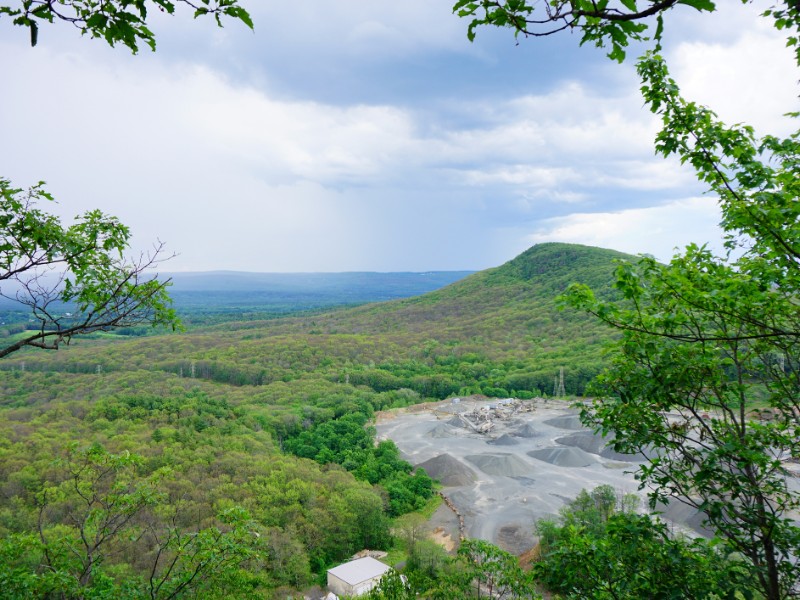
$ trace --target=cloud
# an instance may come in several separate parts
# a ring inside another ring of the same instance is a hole
[[[577,213],[541,222],[538,230],[527,237],[531,244],[549,241],[577,243],[614,249],[632,254],[647,253],[662,261],[668,261],[676,251],[690,243],[707,244],[718,253],[722,251],[722,233],[718,225],[720,218],[719,207],[713,198],[703,197],[676,200],[661,206],[600,213]]]
[[[17,144],[0,149],[6,175],[24,184],[46,177],[68,216],[100,205],[132,227],[143,246],[160,237],[181,254],[172,269],[247,268],[253,270],[322,270],[380,268],[376,258],[403,268],[391,255],[404,243],[408,230],[417,231],[417,268],[435,268],[420,261],[434,258],[441,269],[467,237],[492,239],[491,231],[516,222],[575,210],[569,206],[652,202],[646,196],[605,199],[606,189],[671,190],[680,182],[662,162],[652,160],[648,144],[639,138],[652,132],[651,116],[634,107],[633,94],[605,94],[570,81],[541,96],[530,94],[497,102],[463,100],[460,110],[475,117],[471,122],[438,120],[435,115],[396,105],[355,103],[347,105],[284,98],[263,88],[237,82],[205,66],[154,61],[111,63],[92,60],[83,54],[59,54],[45,49],[11,60],[11,51],[1,50],[0,68],[7,80],[21,80],[33,72],[25,87],[9,97],[0,127]],[[462,252],[450,260],[456,268],[468,268]],[[52,90],[59,90],[58,102],[51,102]],[[469,255],[481,261],[472,243]]]
[[[655,253],[683,242],[669,241],[671,224],[676,241],[690,229],[684,220],[672,219],[665,206],[692,216],[700,209],[670,201],[702,193],[690,170],[653,156],[652,142],[659,122],[643,107],[632,65],[608,64],[594,48],[580,48],[569,35],[554,42],[523,41],[517,48],[508,31],[482,32],[476,46],[465,42],[465,23],[426,1],[365,6],[353,0],[332,4],[317,0],[299,5],[264,3],[254,5],[256,35],[231,22],[221,31],[209,23],[159,17],[159,53],[136,56],[48,28],[36,50],[8,40],[0,43],[0,75],[9,85],[0,117],[2,174],[22,186],[45,178],[62,204],[56,209],[66,216],[100,206],[130,225],[142,247],[159,237],[182,254],[169,269],[324,270],[470,268],[499,264],[540,237],[590,238],[593,223],[606,223],[592,234],[612,246]],[[743,34],[677,41],[674,59],[681,80],[703,82],[710,76],[687,59],[692,51],[707,53],[715,65],[729,46],[753,53],[763,32],[753,29],[751,39]],[[632,225],[637,217],[649,234]]]
[[[302,179],[334,184],[345,182],[365,183],[380,173],[385,175],[398,155],[408,152],[408,146],[414,139],[414,124],[409,113],[395,107],[360,105],[341,107],[306,101],[287,101],[275,99],[255,89],[233,87],[208,70],[196,70],[178,89],[187,105],[179,116],[184,128],[205,139],[209,148],[223,151],[229,158],[242,160],[271,180]]]
[[[667,59],[674,77],[686,98],[710,107],[727,123],[747,123],[753,125],[759,134],[786,135],[797,128],[797,121],[782,116],[798,109],[798,100],[800,72],[795,62],[794,49],[786,47],[787,34],[773,28],[771,20],[757,17],[763,9],[764,2],[756,2],[754,6],[728,6],[721,3],[718,19],[727,21],[727,26],[721,29],[729,33],[726,39],[697,39],[678,43],[668,54]]]

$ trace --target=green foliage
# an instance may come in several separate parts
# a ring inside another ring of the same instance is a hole
[[[790,516],[800,503],[797,492],[788,485],[782,458],[798,455],[800,388],[797,341],[800,324],[796,298],[800,289],[800,178],[800,132],[781,139],[770,135],[757,140],[753,129],[747,125],[725,126],[710,109],[685,100],[658,53],[665,11],[680,3],[707,13],[716,9],[713,1],[697,0],[656,2],[622,1],[623,9],[608,3],[556,1],[535,8],[525,2],[456,2],[458,14],[470,18],[469,37],[479,25],[507,26],[524,35],[547,35],[566,28],[577,28],[585,41],[611,46],[610,58],[622,61],[629,42],[642,40],[650,17],[656,17],[656,48],[640,57],[637,67],[646,105],[663,119],[655,150],[665,156],[677,155],[720,200],[728,254],[721,258],[693,244],[664,267],[649,258],[619,265],[616,286],[625,300],[619,305],[592,292],[585,284],[571,287],[566,303],[585,310],[623,332],[612,367],[600,378],[599,399],[583,413],[584,422],[614,436],[617,451],[649,451],[651,457],[637,475],[652,491],[652,503],[672,497],[701,510],[713,531],[746,559],[750,573],[765,598],[777,600],[791,596],[800,576],[800,530]],[[762,13],[784,31],[800,65],[800,6],[787,0]],[[763,421],[748,412],[755,400],[768,407],[770,419]]]
[[[584,412],[584,422],[614,436],[619,451],[650,451],[652,458],[640,469],[639,478],[652,489],[652,502],[673,497],[701,511],[716,534],[744,557],[762,595],[772,600],[789,597],[800,575],[797,553],[800,543],[800,528],[788,517],[800,504],[797,492],[788,484],[783,458],[798,455],[800,381],[796,359],[800,319],[796,299],[800,287],[799,170],[800,134],[796,132],[783,139],[771,136],[758,139],[750,126],[725,126],[710,109],[685,100],[662,58],[651,50],[641,57],[637,66],[646,105],[662,118],[662,128],[656,138],[656,151],[665,156],[677,155],[720,200],[728,254],[718,258],[706,248],[692,245],[665,266],[647,258],[619,265],[616,286],[625,300],[619,305],[600,299],[584,285],[572,287],[566,302],[590,312],[623,333],[611,368],[600,378],[597,392],[603,396]],[[765,11],[779,29],[790,29],[789,46],[796,46],[800,19],[795,2]],[[750,411],[757,404],[768,411],[768,420]],[[685,2],[704,11],[714,9],[709,3]]]
[[[155,51],[155,35],[147,26],[148,11],[154,9],[173,15],[178,5],[185,5],[193,9],[195,17],[212,15],[219,26],[222,26],[221,16],[237,19],[253,30],[253,23],[248,12],[234,0],[202,0],[197,3],[187,0],[103,0],[64,0],[57,2],[42,0],[19,0],[13,5],[0,5],[0,16],[6,15],[12,18],[13,24],[29,28],[31,45],[37,46],[39,27],[43,22],[53,23],[61,21],[73,25],[84,35],[88,35],[92,38],[103,38],[111,47],[119,43],[136,53],[142,42]]]
[[[298,456],[315,460],[321,464],[335,463],[354,473],[357,478],[373,484],[380,484],[388,494],[388,515],[397,516],[422,508],[433,493],[433,482],[422,469],[411,474],[412,466],[400,458],[399,451],[392,441],[386,439],[375,446],[373,442],[375,430],[366,426],[368,416],[360,412],[349,412],[339,418],[320,423],[284,440],[284,449]]]
[[[27,307],[34,327],[0,349],[0,358],[27,346],[54,349],[69,342],[73,336],[144,323],[177,327],[179,323],[166,290],[169,283],[144,276],[144,271],[158,260],[159,247],[153,256],[135,261],[127,261],[122,254],[128,248],[129,230],[116,219],[96,210],[85,213],[72,225],[64,227],[56,217],[36,207],[37,202],[53,200],[40,183],[26,191],[12,187],[8,180],[0,178],[0,277],[4,282],[4,295]]]
[[[121,586],[138,590],[160,589],[158,597],[167,597],[180,588],[196,590],[204,597],[261,593],[283,586],[300,587],[312,581],[312,570],[318,572],[366,547],[386,547],[389,543],[389,526],[382,495],[344,470],[277,453],[261,421],[247,411],[195,389],[169,391],[147,374],[139,380],[130,377],[116,384],[126,391],[91,401],[42,400],[45,409],[34,412],[27,406],[2,409],[11,419],[0,424],[0,536],[18,544],[39,544],[3,564],[0,576],[43,590],[56,576],[61,589],[81,588],[83,594],[107,584],[118,597],[137,597],[132,593],[120,592]],[[102,523],[122,523],[124,517],[130,517],[115,535],[102,537],[98,548],[84,549],[79,522],[91,541],[97,531],[112,531]],[[77,447],[65,455],[62,449],[74,439],[95,439],[103,446]],[[91,579],[85,586],[78,581],[91,552],[93,568]],[[41,571],[46,550],[57,568]],[[58,388],[61,383],[52,377],[28,373],[45,381]],[[39,386],[27,380],[34,397]],[[80,494],[100,503],[89,506]],[[204,569],[192,578],[195,568],[201,563]],[[42,521],[44,542],[37,535]],[[77,489],[71,473],[79,473]],[[56,464],[52,457],[64,455]],[[49,397],[48,386],[40,388]]]
[[[581,35],[581,45],[590,42],[599,47],[610,47],[609,58],[621,62],[625,59],[626,49],[630,43],[647,40],[650,27],[649,18],[656,16],[655,40],[660,40],[663,26],[661,14],[677,5],[686,5],[702,12],[713,12],[716,7],[712,0],[621,0],[621,5],[608,2],[597,2],[593,0],[554,0],[538,6],[525,0],[458,0],[452,9],[458,16],[470,19],[467,33],[470,40],[474,39],[478,27],[486,25],[512,28],[516,37],[544,37],[563,31],[578,31]]]
[[[646,53],[639,64],[644,96],[652,110],[662,116],[664,126],[657,138],[657,150],[664,155],[677,154],[720,199],[728,246],[739,258],[715,257],[709,250],[692,245],[665,266],[645,257],[636,264],[624,263],[618,267],[617,286],[628,303],[619,306],[597,300],[588,288],[575,286],[567,299],[624,332],[612,368],[601,377],[597,391],[608,398],[596,402],[584,415],[586,422],[616,435],[616,448],[624,452],[656,447],[659,454],[641,469],[640,478],[653,487],[653,500],[674,496],[703,512],[713,530],[747,558],[766,598],[784,598],[800,574],[796,556],[800,541],[800,529],[787,517],[800,503],[797,493],[788,484],[783,457],[799,455],[797,333],[800,329],[796,298],[800,283],[800,230],[798,226],[798,134],[782,140],[770,136],[757,141],[751,128],[744,126],[725,127],[708,109],[683,100],[661,57]],[[763,422],[751,413],[756,397],[772,418]]]
[[[381,579],[378,585],[367,594],[367,600],[413,600],[417,598],[417,594],[413,591],[412,587],[405,578],[393,569],[390,569]]]
[[[649,516],[634,513],[635,505],[629,497],[618,498],[611,486],[600,486],[589,493],[582,491],[577,498],[563,509],[558,520],[540,520],[536,526],[540,539],[540,560],[533,566],[534,577],[549,590],[561,594],[566,598],[594,598],[598,600],[620,598],[650,600],[680,598],[717,598],[752,597],[751,580],[741,562],[732,560],[722,553],[723,547],[713,547],[703,539],[689,541],[671,535],[664,523]]]
[[[0,547],[0,580],[5,584],[4,595],[11,598],[46,597],[52,593],[65,597],[106,598],[122,596],[134,598],[173,598],[182,593],[213,588],[220,585],[239,570],[241,563],[255,555],[252,520],[242,509],[228,508],[219,516],[219,525],[189,531],[177,525],[176,512],[164,520],[167,495],[162,489],[170,470],[162,468],[146,474],[142,457],[128,453],[112,454],[97,443],[83,449],[73,444],[62,458],[53,463],[48,471],[40,475],[29,473],[23,494],[31,494],[35,505],[37,535],[23,530],[10,532]],[[139,574],[120,561],[118,555],[131,556],[130,561],[140,568]],[[10,525],[20,528],[20,518]]]
[[[464,540],[458,550],[457,559],[451,574],[442,578],[437,588],[433,592],[431,598],[446,600],[454,598],[479,598],[484,597],[510,599],[523,599],[538,598],[531,574],[522,570],[516,557],[483,540]]]

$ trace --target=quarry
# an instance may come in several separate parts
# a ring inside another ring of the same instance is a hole
[[[460,535],[487,540],[514,554],[522,554],[535,546],[534,523],[539,519],[553,516],[582,490],[605,484],[610,485],[621,494],[636,494],[645,499],[633,475],[641,456],[622,455],[613,451],[602,437],[583,427],[578,416],[578,410],[565,401],[540,399],[526,400],[489,400],[482,397],[453,399],[381,413],[376,424],[378,439],[392,439],[407,460],[441,482],[444,501],[431,520],[434,538],[447,547],[454,548]],[[678,506],[669,511],[671,518],[684,525],[692,525],[694,515]]]

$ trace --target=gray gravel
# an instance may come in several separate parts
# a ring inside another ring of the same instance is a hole
[[[575,410],[565,403],[541,400],[523,401],[515,412],[507,410],[507,419],[492,418],[493,428],[483,435],[463,423],[456,413],[468,413],[497,402],[476,400],[456,403],[446,401],[420,412],[399,412],[394,418],[380,419],[377,428],[379,438],[393,440],[409,462],[425,467],[434,478],[440,478],[445,486],[443,490],[464,517],[466,533],[469,537],[485,539],[515,553],[525,552],[535,545],[533,525],[538,519],[556,515],[561,507],[583,489],[589,490],[601,484],[611,485],[621,493],[640,493],[631,472],[638,468],[634,458],[609,452],[603,441],[587,430],[582,430]]]

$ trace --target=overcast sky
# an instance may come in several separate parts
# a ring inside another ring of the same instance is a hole
[[[515,40],[510,31],[480,30],[474,44],[466,39],[467,22],[450,14],[451,0],[308,0],[300,2],[241,1],[255,19],[255,32],[232,20],[222,30],[183,11],[176,17],[156,15],[157,52],[112,49],[63,25],[42,26],[37,47],[30,48],[28,31],[0,20],[0,174],[22,188],[44,179],[60,203],[55,210],[66,218],[96,207],[115,215],[132,228],[137,251],[160,239],[177,255],[164,271],[232,270],[271,272],[477,270],[502,264],[538,241],[578,242],[668,259],[674,248],[692,241],[718,243],[717,208],[689,170],[654,156],[652,142],[658,123],[642,105],[633,65],[611,63],[600,49],[578,46],[578,36],[566,33],[546,39]],[[789,51],[756,7],[723,0],[722,11],[705,17],[684,6],[668,18],[666,50],[674,75],[688,97],[710,104],[725,120],[751,122],[760,133],[786,133],[792,125],[779,115],[798,110],[798,74]]]

